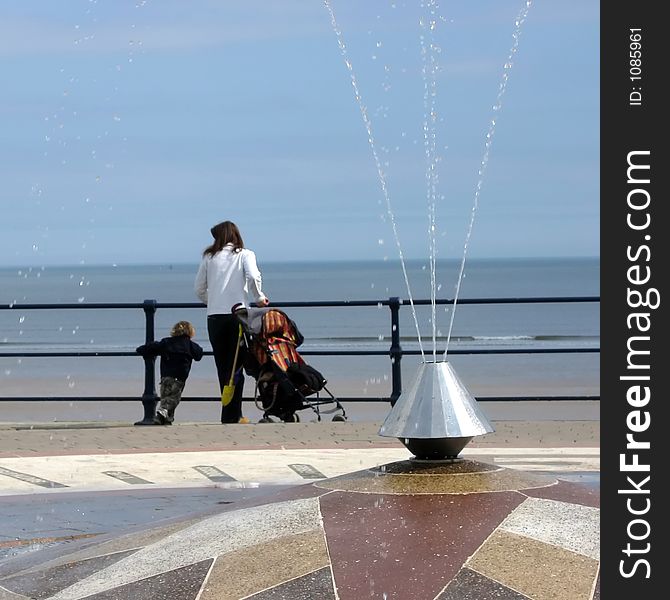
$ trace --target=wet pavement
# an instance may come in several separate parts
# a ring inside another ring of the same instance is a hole
[[[3,520],[0,536],[0,560],[75,540],[128,530],[134,527],[153,526],[167,519],[181,518],[214,512],[225,506],[263,495],[270,495],[288,486],[268,485],[261,487],[215,487],[142,489],[131,491],[121,490],[101,492],[80,492],[56,495],[52,494],[41,494],[0,496],[0,510]]]

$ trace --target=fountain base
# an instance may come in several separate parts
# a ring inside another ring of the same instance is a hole
[[[400,438],[405,446],[417,459],[435,461],[453,459],[457,458],[462,449],[471,441],[472,436],[465,437],[424,438]]]

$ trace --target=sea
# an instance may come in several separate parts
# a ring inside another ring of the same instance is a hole
[[[461,261],[436,260],[432,278],[430,260],[325,262],[262,262],[263,288],[274,306],[295,302],[376,301],[365,307],[284,307],[306,339],[300,350],[308,362],[323,372],[331,386],[353,396],[384,396],[391,392],[391,364],[388,356],[325,357],[318,352],[362,350],[388,351],[392,339],[390,309],[382,303],[392,297],[401,298],[399,332],[402,350],[424,353],[402,357],[403,385],[407,385],[420,360],[448,359],[473,392],[487,396],[524,395],[599,395],[599,359],[600,327],[599,302],[561,303],[466,303],[473,299],[599,296],[600,263],[598,258],[470,259],[466,262],[455,306],[434,304],[412,306],[418,300],[455,298]],[[139,304],[149,298],[161,303],[199,303],[192,288],[198,264],[156,264],[117,266],[54,266],[0,269],[0,380],[4,396],[59,395],[90,396],[115,390],[120,394],[142,393],[144,363],[137,357],[43,358],[15,355],[36,352],[131,352],[145,341],[145,317],[141,308],[86,308],[95,303]],[[158,308],[155,319],[155,338],[167,336],[172,323],[185,318],[195,325],[197,342],[209,351],[204,307]],[[204,360],[192,370],[191,393],[215,392],[213,361]],[[574,348],[586,351],[573,354],[466,354],[470,350],[532,350],[551,348]],[[76,304],[76,308],[33,309],[34,304]]]

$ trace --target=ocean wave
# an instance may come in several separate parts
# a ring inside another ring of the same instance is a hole
[[[567,335],[555,334],[539,334],[537,335],[467,335],[451,336],[451,342],[476,342],[481,341],[492,342],[501,341],[505,342],[510,341],[567,341],[600,340],[600,335],[591,335],[571,334]],[[390,335],[376,336],[324,336],[310,339],[305,341],[305,344],[310,343],[327,343],[331,342],[340,343],[359,343],[382,342],[388,342],[392,339]],[[416,336],[400,336],[400,342],[417,342]],[[443,335],[439,335],[434,338],[438,341],[446,342],[447,337]],[[428,334],[423,334],[422,340],[432,340],[432,335]]]
[[[600,341],[599,335],[565,335],[542,334],[538,335],[494,335],[452,336],[450,343],[453,347],[502,347],[535,346],[539,347],[568,345],[573,346],[597,346]],[[99,343],[94,340],[85,343],[81,340],[61,341],[6,340],[0,340],[0,353],[5,352],[134,352],[136,347],[142,342],[127,342]],[[391,343],[391,336],[347,336],[339,337],[324,336],[307,339],[301,346],[299,350],[317,351],[322,350],[387,350]],[[420,347],[416,336],[401,336],[400,343],[403,348],[410,349]],[[440,345],[446,345],[446,336],[437,336],[434,341]],[[200,345],[208,352],[212,350],[207,341],[199,340]],[[426,335],[422,337],[422,344],[432,343],[432,336]]]

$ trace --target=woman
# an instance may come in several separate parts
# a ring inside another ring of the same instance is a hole
[[[214,242],[204,250],[202,259],[195,281],[195,292],[198,298],[207,305],[207,326],[209,339],[211,343],[221,390],[228,384],[232,373],[236,347],[239,342],[239,321],[231,312],[232,307],[239,303],[249,307],[253,302],[259,307],[267,306],[269,301],[262,291],[262,280],[254,252],[245,248],[239,229],[232,221],[223,221],[210,229]],[[249,422],[242,415],[242,394],[244,382],[244,376],[241,368],[242,358],[239,354],[236,369],[234,397],[230,403],[222,407],[221,423]]]

